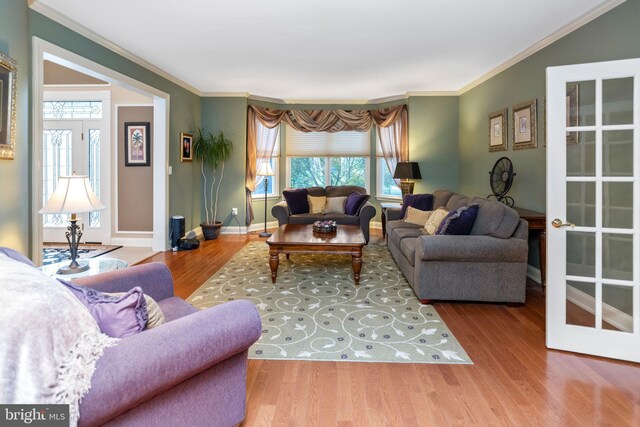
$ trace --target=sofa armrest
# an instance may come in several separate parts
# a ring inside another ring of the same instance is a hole
[[[136,286],[141,287],[144,293],[147,294],[157,301],[160,301],[174,296],[174,290],[172,277],[170,271],[166,265],[158,262],[143,264],[125,268],[96,275],[78,278],[73,280],[73,284],[90,287],[98,291],[105,292],[126,292]]]
[[[451,235],[424,235],[419,238],[418,245],[416,249],[416,260],[433,261],[478,262],[527,262],[528,256],[528,241],[517,238],[502,239],[488,236],[473,236],[465,235],[461,236]]]
[[[250,301],[237,300],[204,310],[172,321],[153,329],[123,339],[115,346],[106,349],[96,365],[96,369],[92,378],[90,391],[83,399],[80,406],[81,425],[100,425],[124,412],[227,359],[248,349],[261,336],[261,320],[256,308]]]
[[[389,221],[398,220],[403,219],[401,213],[402,211],[400,207],[396,208],[387,208],[385,211],[386,220]]]
[[[366,202],[361,208],[358,214],[358,215],[361,219],[361,223],[365,221],[368,222],[376,215],[376,210],[375,206],[371,203],[370,202]]]
[[[271,214],[278,220],[279,226],[283,225],[288,223],[289,215],[288,205],[287,205],[286,201],[281,201],[272,207]]]

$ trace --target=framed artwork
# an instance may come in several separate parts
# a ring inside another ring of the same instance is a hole
[[[150,166],[150,122],[127,122],[124,124],[125,136],[125,145],[124,149],[125,153],[125,166]]]
[[[489,134],[489,150],[490,152],[507,150],[507,108],[489,114],[488,130]]]
[[[574,127],[578,126],[579,116],[579,84],[575,84],[567,88],[566,99],[566,127]],[[578,132],[566,132],[566,144],[578,144]]]
[[[181,161],[193,161],[193,135],[185,133],[180,133],[181,151],[181,158],[180,156]]]
[[[512,110],[513,124],[512,122],[513,132],[513,150],[521,149],[532,148],[537,148],[537,139],[536,128],[537,124],[536,111],[536,98],[513,106]]]
[[[0,159],[14,159],[15,154],[16,124],[16,86],[17,66],[16,62],[4,53],[0,52]]]

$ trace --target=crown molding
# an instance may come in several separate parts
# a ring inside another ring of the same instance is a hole
[[[606,13],[625,2],[627,0],[611,0],[593,9],[562,28],[521,52],[510,59],[459,89],[456,94],[461,95],[474,88],[523,60],[545,48],[572,32]]]
[[[247,92],[204,92],[199,96],[206,97],[236,97],[249,98],[250,94]]]
[[[29,7],[33,10],[58,23],[94,42],[133,62],[164,78],[169,81],[199,96],[202,96],[202,92],[184,81],[170,74],[136,55],[107,40],[84,26],[73,20],[44,5],[37,0],[29,0]]]

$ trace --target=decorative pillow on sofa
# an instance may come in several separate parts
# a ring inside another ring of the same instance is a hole
[[[308,194],[308,190],[305,188],[302,189],[288,190],[283,191],[283,195],[287,203],[290,214],[294,215],[299,214],[309,213],[309,204],[307,198]]]
[[[403,198],[401,210],[401,217],[404,218],[408,207],[413,207],[419,209],[423,211],[431,211],[433,208],[433,203],[434,199],[432,194],[405,194]]]
[[[354,191],[348,195],[346,200],[344,209],[344,213],[348,215],[357,215],[360,209],[367,201],[370,197],[369,195],[360,193]]]
[[[407,209],[407,213],[404,219],[405,222],[422,226],[424,226],[430,215],[431,215],[432,211],[425,211],[409,206]]]
[[[345,204],[348,196],[340,196],[338,197],[327,197],[326,204],[323,212],[326,214],[334,213],[343,214],[345,213]]]
[[[426,233],[427,234],[431,235],[435,234],[439,227],[441,223],[448,214],[449,212],[443,208],[439,208],[431,213],[424,226]]]
[[[117,293],[111,294],[97,291],[93,289],[74,285],[70,282],[59,279],[57,280],[63,284],[85,305],[97,323],[101,331],[105,334],[115,338],[124,338],[140,332],[146,328],[148,320],[147,304],[141,288],[135,287],[125,293]]]
[[[326,204],[327,198],[326,196],[314,196],[308,195],[307,197],[309,208],[309,212],[313,214],[323,213]]]
[[[436,234],[441,235],[469,235],[472,229],[478,214],[479,208],[478,204],[470,204],[472,205],[467,205],[450,212],[442,222],[437,231]]]

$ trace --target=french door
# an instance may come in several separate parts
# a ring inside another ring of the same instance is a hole
[[[549,348],[571,351],[631,361],[640,362],[640,59],[553,67],[547,69],[547,207],[548,277],[546,342]]]

